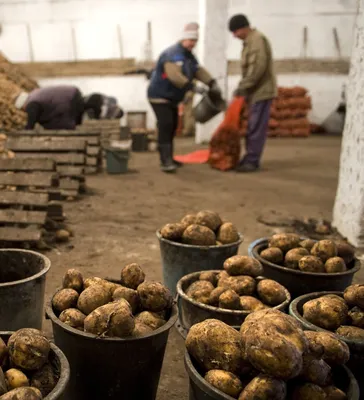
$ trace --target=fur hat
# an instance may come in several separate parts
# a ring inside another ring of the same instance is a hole
[[[193,22],[185,25],[183,32],[181,36],[181,40],[185,40],[187,39],[194,40],[198,40],[199,36],[199,26],[197,23]]]

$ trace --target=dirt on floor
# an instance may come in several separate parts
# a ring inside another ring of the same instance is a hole
[[[256,222],[262,215],[277,213],[288,217],[325,219],[330,220],[336,191],[340,150],[340,138],[330,137],[314,137],[307,139],[272,139],[268,142],[261,171],[253,174],[240,174],[213,170],[207,165],[186,165],[174,175],[160,173],[157,153],[133,153],[130,163],[131,172],[125,175],[112,176],[105,174],[87,177],[87,184],[93,193],[76,202],[64,203],[68,223],[75,233],[69,245],[63,245],[46,253],[53,263],[47,279],[46,299],[60,286],[62,276],[67,268],[79,268],[85,276],[118,277],[121,268],[130,262],[137,262],[143,267],[149,279],[162,280],[159,246],[155,233],[164,223],[177,221],[186,213],[204,209],[216,210],[225,218],[235,223],[244,235],[244,242],[240,249],[240,254],[246,254],[249,243],[256,239],[273,233],[275,228]],[[171,331],[159,388],[158,400],[186,400],[188,396],[188,380],[183,366],[184,342],[173,327]],[[181,139],[177,141],[178,151],[184,154],[197,148],[191,139]],[[45,321],[46,332],[51,335],[50,321]]]

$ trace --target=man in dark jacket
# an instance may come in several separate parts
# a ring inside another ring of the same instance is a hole
[[[173,159],[173,141],[178,123],[178,104],[184,99],[185,95],[188,91],[201,92],[201,89],[192,84],[194,79],[200,81],[209,87],[212,92],[221,96],[221,92],[215,81],[208,72],[207,70],[200,66],[192,51],[198,40],[198,24],[194,23],[186,24],[181,41],[163,51],[158,60],[155,69],[152,74],[148,90],[148,98],[156,116],[158,128],[158,148],[160,156],[161,168],[162,172],[175,172],[177,167],[182,165]]]
[[[99,93],[94,93],[84,98],[85,104],[86,113],[90,119],[119,119],[123,117],[124,113],[122,109],[118,105],[116,98],[107,96]]]

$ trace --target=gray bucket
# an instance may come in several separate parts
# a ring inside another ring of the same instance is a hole
[[[215,99],[210,96],[209,92],[205,92],[201,100],[193,109],[193,114],[196,121],[200,123],[205,123],[210,120],[215,116],[226,109],[226,102],[221,98],[215,98]]]
[[[237,255],[239,247],[243,240],[243,236],[239,234],[240,240],[234,243],[218,246],[195,246],[174,242],[163,238],[158,230],[156,234],[160,244],[160,248],[162,263],[164,284],[168,287],[175,297],[177,282],[184,276],[194,272],[212,270],[222,270],[224,261],[232,256]]]
[[[50,260],[46,257],[39,253],[27,250],[11,249],[1,249],[0,252],[0,323],[1,329],[8,331],[15,331],[21,328],[35,328],[41,330],[42,325],[46,275],[50,268],[51,264]]]
[[[110,174],[120,174],[127,173],[128,169],[129,154],[129,150],[117,148],[118,147],[105,147],[106,162],[107,172]]]

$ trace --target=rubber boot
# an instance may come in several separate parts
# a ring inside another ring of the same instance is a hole
[[[161,164],[161,171],[168,173],[172,173],[176,172],[177,167],[173,161],[172,154],[172,149],[173,149],[172,145],[168,144],[158,145],[159,149]]]
[[[172,156],[173,162],[177,168],[179,168],[183,166],[183,163],[180,162],[174,159],[174,144],[172,144]]]

